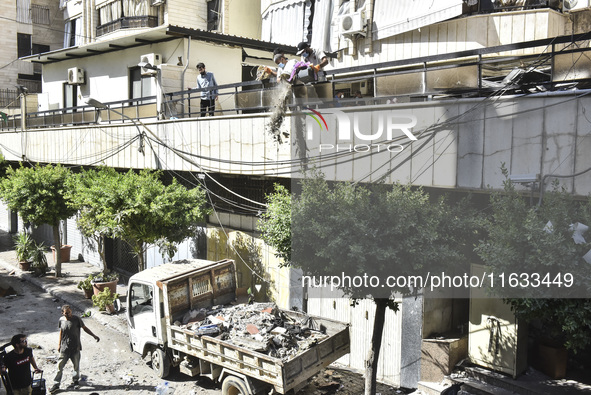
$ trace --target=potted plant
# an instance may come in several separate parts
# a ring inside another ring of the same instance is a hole
[[[83,280],[79,281],[77,288],[83,290],[86,299],[90,299],[92,297],[93,293],[93,286],[92,282],[93,276],[91,273],[88,277]]]
[[[25,232],[20,232],[14,237],[15,245],[15,250],[20,269],[27,272],[30,268],[30,260],[35,244],[29,233]]]
[[[118,281],[118,274],[111,272],[112,273],[106,272],[100,272],[100,273],[93,275],[91,281],[94,291],[94,295],[99,295],[97,294],[105,289],[105,288],[109,288],[113,294],[116,293],[116,288]]]
[[[33,240],[33,248],[31,252],[30,259],[32,263],[33,268],[37,275],[45,275],[48,270],[48,264],[46,254],[46,249],[43,243],[36,244]]]
[[[100,311],[105,311],[111,315],[115,310],[114,305],[115,300],[117,300],[120,294],[115,293],[111,293],[111,290],[109,288],[105,288],[105,289],[97,294],[92,296],[93,306],[97,306]]]

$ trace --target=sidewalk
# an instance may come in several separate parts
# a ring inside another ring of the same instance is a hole
[[[70,304],[77,315],[87,311],[91,311],[91,317],[100,323],[127,335],[127,325],[125,317],[127,286],[117,284],[117,293],[119,293],[122,307],[121,311],[111,315],[100,312],[97,307],[92,307],[92,299],[85,299],[83,291],[77,288],[78,282],[86,278],[89,274],[100,272],[99,268],[86,262],[73,261],[62,263],[62,277],[56,279],[53,269],[54,265],[52,254],[47,253],[48,263],[51,271],[44,276],[36,277],[30,272],[24,272],[19,269],[15,253],[12,249],[12,241],[8,232],[0,231],[0,266],[9,272],[13,272],[20,277],[41,288],[56,298],[60,298],[62,304]]]

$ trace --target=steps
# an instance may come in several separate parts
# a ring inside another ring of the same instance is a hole
[[[453,384],[461,384],[459,392],[449,391],[449,395],[576,395],[591,394],[591,385],[584,384],[573,380],[553,380],[545,375],[531,368],[525,373],[514,379],[509,376],[476,366],[463,366],[464,372],[459,374],[452,374],[451,377],[446,377],[442,383],[418,382],[418,389],[422,395],[435,395],[448,394],[444,392]]]

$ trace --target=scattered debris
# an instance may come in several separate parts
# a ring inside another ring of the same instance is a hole
[[[288,100],[291,96],[292,88],[290,84],[282,82],[278,84],[277,88],[274,90],[275,96],[272,103],[273,112],[272,112],[268,126],[268,131],[279,144],[283,142],[282,136],[286,138],[290,135],[285,132],[280,131],[287,109],[287,104]]]
[[[326,333],[326,328],[316,325],[313,319],[307,316],[301,321],[295,320],[279,310],[274,303],[254,303],[249,305],[243,304],[231,306],[214,306],[209,312],[204,309],[191,311],[183,316],[183,323],[175,321],[175,325],[182,326],[193,331],[198,335],[205,335],[214,336],[239,346],[285,360],[289,360],[297,354],[315,345],[320,341],[328,337]],[[195,321],[199,317],[205,317],[200,321]]]

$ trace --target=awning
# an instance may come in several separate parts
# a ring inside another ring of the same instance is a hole
[[[375,0],[373,21],[374,27],[372,32],[373,36],[373,40],[379,40],[452,18],[462,14],[462,6],[463,0]]]
[[[57,62],[70,59],[90,57],[111,52],[183,38],[190,37],[194,40],[213,43],[218,45],[231,46],[254,49],[271,53],[279,44],[255,39],[220,33],[174,26],[164,26],[146,29],[131,35],[98,41],[88,44],[66,48],[20,58],[22,60],[44,64]],[[297,50],[295,46],[283,46],[284,50],[288,53],[295,53]]]
[[[310,5],[310,0],[286,0],[270,5],[262,14],[262,30],[261,39],[267,41],[279,43],[283,45],[288,45],[295,46],[305,39],[307,25],[306,21],[309,19]]]

